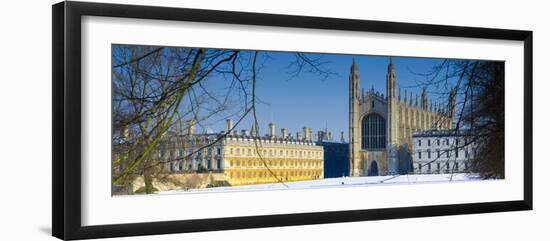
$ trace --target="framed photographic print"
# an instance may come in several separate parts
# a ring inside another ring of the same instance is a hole
[[[527,31],[237,12],[67,1],[53,5],[53,236],[63,239],[79,239],[344,222],[524,210],[532,210],[532,31]]]

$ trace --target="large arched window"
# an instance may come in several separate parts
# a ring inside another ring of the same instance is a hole
[[[382,116],[373,113],[368,115],[363,119],[361,124],[362,128],[362,149],[381,149],[386,147],[386,124],[385,120]]]

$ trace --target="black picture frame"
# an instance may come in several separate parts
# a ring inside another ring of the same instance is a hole
[[[269,227],[389,219],[527,210],[532,210],[533,199],[532,178],[532,79],[533,33],[528,31],[450,26],[316,17],[237,12],[129,5],[81,2],[61,2],[52,6],[53,39],[52,44],[53,79],[52,174],[52,230],[53,236],[62,239],[80,239],[160,234]],[[83,137],[81,133],[81,56],[81,20],[82,16],[93,16],[184,21],[306,28],[317,29],[358,31],[385,33],[459,37],[524,41],[524,174],[523,199],[498,202],[377,209],[274,215],[153,222],[122,224],[91,226],[81,226],[81,141]]]

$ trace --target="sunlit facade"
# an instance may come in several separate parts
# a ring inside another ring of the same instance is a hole
[[[319,179],[323,179],[324,155],[322,145],[317,145],[312,138],[311,128],[304,128],[304,132],[292,136],[283,128],[280,135],[275,134],[275,125],[270,122],[268,134],[262,136],[254,135],[253,130],[243,130],[239,132],[233,130],[232,121],[228,120],[228,130],[218,133],[200,134],[194,133],[194,127],[190,123],[187,131],[183,134],[179,133],[169,133],[163,138],[157,152],[164,172],[173,173],[216,173],[218,179],[224,180],[230,185],[237,185],[269,183]]]

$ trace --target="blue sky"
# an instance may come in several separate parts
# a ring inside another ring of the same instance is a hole
[[[299,76],[291,78],[289,66],[294,57],[292,53],[280,52],[270,52],[260,73],[257,85],[257,94],[263,102],[258,104],[257,111],[262,136],[267,132],[269,122],[276,123],[277,135],[283,127],[289,129],[289,133],[294,134],[305,126],[313,128],[314,133],[325,128],[333,132],[335,137],[339,137],[340,131],[344,131],[347,140],[348,136],[348,78],[353,57],[355,57],[360,73],[360,86],[366,90],[372,88],[385,94],[385,78],[390,57],[384,56],[371,56],[320,54],[311,54],[312,58],[322,58],[322,62],[327,62],[322,66],[335,74],[325,78],[317,74],[302,72]],[[444,59],[393,57],[397,75],[399,87],[406,89],[408,96],[411,90],[414,96],[417,92],[420,96],[421,88],[417,86],[418,82],[426,81],[426,77],[418,74],[430,72],[434,66],[440,64]],[[218,132],[225,129],[225,121],[218,121],[210,124],[209,131]],[[252,122],[251,118],[246,118],[236,129],[250,129]]]

